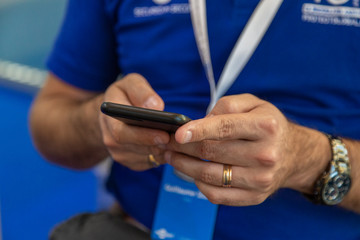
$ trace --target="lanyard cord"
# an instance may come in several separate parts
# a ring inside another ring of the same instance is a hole
[[[191,18],[197,45],[202,63],[205,70],[206,76],[209,82],[211,94],[211,101],[208,107],[208,111],[209,113],[220,97],[224,95],[231,86],[246,65],[264,36],[272,21],[279,9],[283,1],[284,0],[261,0],[254,11],[237,41],[226,63],[216,87],[213,71],[209,47],[209,43],[207,27],[206,6],[206,0],[189,0],[191,12]]]

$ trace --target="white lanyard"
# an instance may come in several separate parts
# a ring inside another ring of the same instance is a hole
[[[257,6],[236,43],[226,63],[216,87],[215,82],[210,54],[208,37],[206,13],[206,0],[189,0],[191,12],[191,18],[197,45],[205,72],[210,85],[211,97],[211,101],[208,108],[208,112],[212,109],[220,97],[224,95],[231,86],[243,69],[253,54],[271,23],[281,5],[284,0],[261,0]]]

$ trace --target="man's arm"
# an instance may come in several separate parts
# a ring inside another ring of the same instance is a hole
[[[292,123],[289,123],[293,125],[293,132],[294,140],[291,145],[297,155],[294,159],[298,162],[294,172],[283,187],[288,187],[306,194],[313,194],[315,183],[323,172],[327,169],[332,156],[331,152],[331,148],[328,137],[326,137],[324,133]],[[360,177],[359,173],[360,169],[360,147],[360,142],[355,140],[346,139],[342,138],[342,140],[345,144],[348,151],[351,170],[352,186],[350,190],[339,206],[340,206],[355,212],[360,213]]]
[[[99,107],[103,98],[103,94],[91,92],[76,88],[60,80],[54,75],[50,74],[44,86],[39,93],[32,106],[30,118],[30,126],[34,144],[43,156],[53,162],[59,164],[69,167],[79,169],[91,167],[103,160],[108,154],[102,139],[99,123]]]

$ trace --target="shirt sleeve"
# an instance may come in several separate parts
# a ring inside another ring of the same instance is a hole
[[[83,89],[93,91],[103,91],[116,79],[120,72],[117,62],[116,43],[112,20],[106,13],[103,0],[69,0],[66,15],[52,51],[49,56],[47,62],[47,66],[49,70],[61,79],[70,84]]]

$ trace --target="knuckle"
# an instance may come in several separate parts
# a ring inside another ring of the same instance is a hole
[[[228,113],[236,113],[237,111],[237,105],[235,101],[233,101],[233,97],[231,96],[225,96],[221,98],[218,102],[223,110],[224,111]]]
[[[226,106],[227,104],[231,102],[230,99],[230,97],[228,96],[224,96],[220,98],[217,103],[223,105],[221,106]]]
[[[103,135],[102,139],[104,144],[106,147],[110,147],[114,145],[114,141],[112,137],[107,134]]]
[[[262,165],[271,167],[276,165],[276,164],[278,157],[278,151],[274,148],[267,147],[269,148],[264,148],[262,151],[258,152],[257,156],[256,158],[258,162]]]
[[[242,94],[242,95],[244,99],[253,100],[258,100],[259,98],[252,94],[248,93],[246,93]]]
[[[278,119],[273,116],[267,116],[259,121],[259,128],[263,130],[266,133],[272,136],[273,136],[279,133],[280,127],[280,125]]]
[[[221,119],[220,121],[220,125],[218,131],[218,135],[219,139],[225,138],[231,136],[234,131],[235,127],[235,124],[233,120],[229,119]]]
[[[210,141],[204,140],[205,141],[201,141],[200,144],[199,149],[201,157],[208,160],[213,160],[215,156],[215,151],[214,146]]]
[[[145,78],[141,75],[137,73],[129,73],[127,75],[115,82],[115,84],[119,87],[123,89],[127,89],[129,85],[131,88],[136,89],[139,87],[142,87],[145,82],[146,84],[146,82]]]
[[[144,83],[146,83],[145,79],[139,75],[137,73],[137,77],[135,78],[133,78],[132,85],[133,83],[133,88],[136,89],[142,88],[144,87]]]
[[[144,80],[143,76],[137,73],[130,73],[126,75],[123,79],[125,81],[132,81],[132,83],[141,82],[145,81]]]
[[[239,111],[239,106],[238,101],[234,101],[234,96],[225,96],[221,98],[220,98],[218,102],[218,104],[221,108],[223,112],[230,113],[238,113]]]
[[[199,132],[195,131],[193,133],[195,138],[201,138],[203,136],[207,136],[211,133],[210,132],[209,128],[203,127],[201,127]]]
[[[199,176],[199,180],[206,183],[211,184],[215,183],[216,180],[213,174],[208,171],[207,168],[201,170]]]

